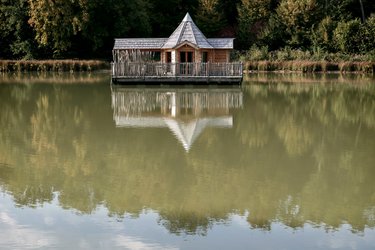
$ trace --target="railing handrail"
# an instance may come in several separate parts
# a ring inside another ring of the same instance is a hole
[[[243,66],[242,62],[206,62],[208,63],[201,62],[199,63],[195,62],[173,63],[151,62],[112,62],[112,75],[115,76],[143,77],[150,76],[183,76],[192,77],[197,76],[204,77],[221,76],[225,77],[232,76],[242,76],[243,72]]]

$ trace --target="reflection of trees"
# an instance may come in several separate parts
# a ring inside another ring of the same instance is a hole
[[[213,224],[213,223],[223,221],[227,219],[227,213],[213,214],[207,214],[192,210],[188,211],[181,211],[175,208],[172,210],[165,210],[167,211],[162,210],[160,213],[160,218],[159,223],[166,227],[170,232],[178,234],[195,234],[206,235],[208,230]]]
[[[243,111],[256,116],[250,118],[251,115],[240,115],[241,123],[249,123],[259,117],[254,108],[266,111],[261,113],[266,117],[257,120],[260,126],[269,128],[267,139],[271,137],[284,144],[285,151],[292,157],[301,156],[306,160],[301,165],[308,165],[311,173],[307,182],[303,184],[301,192],[297,192],[294,196],[297,201],[294,205],[299,211],[298,215],[292,216],[279,214],[278,218],[287,224],[289,219],[299,219],[291,225],[308,220],[319,224],[324,223],[336,228],[346,221],[352,225],[354,230],[363,230],[365,225],[371,223],[363,214],[366,207],[374,207],[374,199],[369,200],[374,190],[375,186],[370,180],[375,170],[372,166],[374,160],[373,153],[374,143],[370,138],[374,137],[374,121],[375,116],[374,85],[344,85],[334,86],[274,84],[269,86],[259,85],[251,85],[247,87],[249,95],[247,101],[257,105],[245,105],[248,110]],[[259,134],[253,135],[245,134],[245,138],[259,136]],[[237,132],[241,137],[244,125]],[[306,161],[312,155],[313,159]],[[263,93],[267,89],[267,96]],[[245,133],[252,131],[248,129]]]
[[[122,216],[125,212],[137,215],[146,207],[156,210],[160,213],[160,222],[173,233],[198,233],[205,234],[213,223],[227,220],[232,212],[248,214],[249,227],[270,230],[272,221],[280,221],[291,227],[302,227],[306,221],[329,227],[337,227],[346,222],[350,223],[354,230],[362,231],[365,226],[374,226],[375,184],[371,177],[375,176],[374,161],[374,147],[375,109],[373,85],[286,85],[282,84],[266,85],[249,85],[245,87],[244,109],[234,111],[234,129],[220,130],[206,129],[197,140],[197,145],[187,154],[182,148],[175,145],[175,140],[168,130],[163,128],[147,129],[117,129],[113,123],[110,91],[106,85],[67,85],[57,86],[45,85],[20,86],[0,85],[0,183],[5,190],[11,193],[19,205],[35,206],[41,203],[51,201],[56,194],[63,208],[74,208],[84,213],[90,213],[99,205],[107,206],[110,216]]]

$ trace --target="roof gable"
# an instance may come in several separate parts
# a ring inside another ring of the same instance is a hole
[[[173,48],[186,41],[189,42],[199,48],[207,48],[211,49],[214,48],[207,40],[207,39],[204,35],[199,29],[193,21],[189,14],[188,12],[180,24],[168,39],[162,48]]]
[[[197,49],[198,47],[194,44],[191,43],[187,41],[185,41],[181,43],[174,47],[173,49],[178,49],[185,45],[187,45],[193,48]]]

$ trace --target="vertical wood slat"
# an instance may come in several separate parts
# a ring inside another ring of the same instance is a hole
[[[151,63],[147,63],[113,62],[112,65],[112,76],[117,77],[125,76],[134,77],[157,76],[198,76],[215,77],[219,76],[223,77],[230,76],[242,76],[243,72],[243,67],[242,63]]]

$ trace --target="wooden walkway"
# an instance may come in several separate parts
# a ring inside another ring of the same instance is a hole
[[[242,63],[160,63],[150,62],[140,63],[123,62],[119,63],[112,63],[112,79],[113,83],[125,84],[138,83],[176,84],[240,84],[243,76],[243,67]]]

